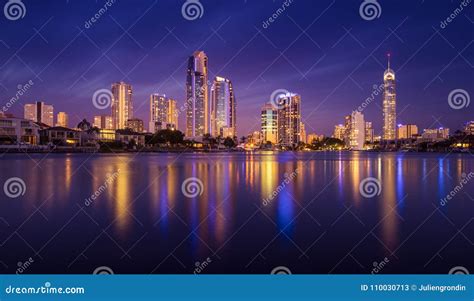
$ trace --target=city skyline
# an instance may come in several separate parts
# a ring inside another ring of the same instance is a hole
[[[64,48],[67,60],[61,55],[54,62],[54,70],[49,63],[67,44],[68,39],[56,37],[46,44],[37,35],[30,46],[46,47],[41,56],[33,56],[29,46],[18,55],[31,66],[33,73],[14,58],[8,60],[11,54],[7,47],[0,50],[7,59],[2,64],[4,75],[0,80],[5,89],[0,89],[3,99],[10,100],[18,83],[26,83],[33,75],[34,84],[17,103],[22,104],[42,100],[55,106],[57,111],[67,111],[71,107],[70,123],[75,124],[84,117],[90,118],[105,113],[91,106],[90,98],[96,90],[110,87],[110,83],[123,80],[134,86],[135,117],[147,121],[149,94],[156,93],[172,95],[181,105],[184,101],[183,80],[186,61],[193,49],[203,49],[212,60],[209,65],[209,80],[218,75],[231,79],[238,99],[237,115],[242,116],[236,131],[243,134],[251,132],[260,127],[259,115],[262,104],[266,102],[273,91],[281,88],[297,92],[304,99],[302,108],[306,131],[329,135],[333,130],[334,120],[340,120],[370,96],[374,85],[381,84],[380,75],[386,67],[382,63],[387,51],[393,53],[391,65],[397,75],[397,105],[400,111],[399,122],[406,124],[416,122],[421,127],[461,127],[459,120],[469,120],[472,109],[468,107],[445,114],[450,108],[446,99],[451,91],[459,88],[469,90],[469,80],[472,70],[466,62],[472,62],[468,40],[463,36],[447,35],[466,25],[467,18],[459,18],[441,31],[439,25],[440,16],[457,7],[450,2],[425,11],[426,4],[401,3],[397,5],[385,2],[383,10],[390,12],[371,22],[364,21],[358,13],[358,2],[341,10],[342,3],[328,1],[314,4],[314,15],[295,3],[287,9],[288,15],[282,16],[267,28],[260,26],[278,7],[278,3],[267,5],[259,3],[234,3],[211,5],[211,1],[205,5],[207,16],[225,12],[225,17],[200,19],[192,22],[179,18],[181,13],[174,5],[163,3],[150,6],[150,13],[158,9],[169,9],[170,16],[163,19],[163,24],[177,28],[173,32],[177,39],[161,26],[152,45],[145,43],[152,15],[146,14],[132,29],[130,35],[118,41],[105,58],[85,35],[93,41],[104,41],[96,46],[105,49],[121,36],[116,21],[124,28],[131,26],[119,17],[129,12],[129,4],[116,4],[101,21],[74,39],[74,48],[88,47],[92,53],[77,53],[71,48]],[[46,21],[41,19],[41,13],[48,5],[43,7],[32,4],[36,13],[14,24],[17,35],[4,40],[13,45],[23,42],[20,36],[30,35],[32,25],[38,28]],[[64,21],[64,31],[73,35],[95,8],[79,7],[77,15],[64,20],[59,16],[45,25],[42,34],[47,40],[51,35],[52,25],[59,20]],[[380,95],[363,113],[372,123],[377,135],[382,130],[381,107],[382,99]],[[343,24],[337,24],[326,12],[333,14],[338,10],[345,16]],[[310,26],[304,35],[299,28],[305,29],[320,14],[317,25],[324,25],[325,32],[318,26]],[[450,47],[443,37],[460,50],[461,56],[445,50]],[[21,117],[21,106],[13,106],[8,112]],[[75,5],[60,3],[57,10],[76,9]],[[53,82],[53,71],[62,72],[61,80]],[[301,35],[292,48],[279,55],[295,38]],[[202,46],[196,42],[204,40],[205,35],[210,41]],[[180,113],[180,125],[185,124],[185,115]],[[243,13],[247,15],[244,22],[236,17]],[[443,71],[439,63],[450,66],[449,70]],[[9,70],[15,70],[14,76],[5,77]],[[104,36],[107,29],[112,29],[111,37]],[[421,110],[427,114],[420,116],[415,113]],[[98,64],[87,70],[95,60]]]

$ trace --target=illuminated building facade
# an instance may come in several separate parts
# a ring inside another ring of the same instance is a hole
[[[280,104],[278,108],[278,140],[279,144],[283,147],[293,147],[297,145],[301,140],[300,136],[301,134],[301,99],[300,95],[292,93],[287,93],[286,95],[282,95],[278,103]]]
[[[63,127],[69,127],[69,118],[67,113],[63,112],[59,112],[57,115],[57,119],[56,126]]]
[[[262,107],[261,112],[261,123],[262,143],[270,142],[275,145],[278,141],[278,113],[276,108],[271,103],[267,103]]]
[[[136,118],[132,118],[127,121],[127,129],[130,129],[137,133],[143,133],[144,131],[144,124],[143,120]]]
[[[178,129],[178,115],[177,104],[176,100],[169,98],[164,95],[152,94],[150,97],[150,114],[149,131],[152,133],[162,129]]]
[[[345,130],[345,126],[343,124],[342,124],[335,125],[335,126],[333,134],[333,138],[340,139],[338,140],[344,141]]]
[[[364,115],[358,111],[354,111],[351,115],[349,135],[349,147],[354,150],[363,150],[366,139],[365,138],[365,126]]]
[[[209,133],[209,104],[208,81],[208,58],[203,51],[196,51],[188,60],[188,64],[186,82],[186,128],[185,133],[186,137],[201,137],[205,134]]]
[[[37,102],[34,104],[25,104],[24,109],[24,118],[30,120],[48,125],[49,126],[54,126],[54,107],[51,105],[47,105],[43,102]]]
[[[111,91],[113,96],[111,108],[112,108],[112,120],[114,129],[125,129],[127,126],[127,121],[133,118],[133,112],[132,89],[132,85],[122,82],[113,83]]]
[[[231,81],[221,77],[215,77],[211,90],[211,134],[215,137],[219,136],[224,137],[232,137],[237,136],[236,129],[236,106],[235,97]]]
[[[365,122],[365,141],[369,143],[373,143],[374,141],[374,130],[372,124],[372,122]]]
[[[113,121],[111,116],[105,115],[96,115],[98,116],[94,116],[93,122],[93,126],[98,128],[101,129],[109,129],[107,130],[113,129]]]
[[[394,71],[390,67],[390,54],[388,57],[388,66],[384,74],[384,81],[383,104],[383,140],[396,140],[396,98],[395,79],[395,75]]]
[[[397,138],[400,139],[407,139],[414,138],[412,137],[418,135],[418,128],[417,126],[412,124],[403,125],[399,124],[401,125],[398,125],[397,134]]]

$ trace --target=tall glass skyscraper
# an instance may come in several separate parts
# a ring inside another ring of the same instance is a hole
[[[114,129],[125,129],[127,126],[127,121],[133,118],[133,113],[132,90],[132,86],[123,82],[119,82],[112,84],[111,92],[113,96],[111,108],[112,110],[112,120]]]
[[[209,128],[209,103],[208,80],[208,59],[206,55],[203,51],[196,51],[188,60],[188,64],[186,82],[186,129],[185,133],[186,137],[201,137],[205,134],[210,133]]]
[[[390,53],[388,56],[388,65],[387,69],[384,73],[384,82],[383,105],[383,140],[396,140],[396,100],[395,79],[395,75],[394,71],[390,67]]]
[[[220,136],[224,138],[237,136],[236,129],[236,106],[235,97],[231,81],[221,77],[215,77],[211,90],[211,125],[212,135],[215,137]]]

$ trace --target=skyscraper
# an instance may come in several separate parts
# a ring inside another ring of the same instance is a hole
[[[127,121],[133,118],[133,113],[132,90],[132,86],[123,82],[119,82],[112,84],[111,92],[113,96],[111,108],[112,108],[112,120],[114,129],[125,129],[127,126]]]
[[[54,124],[54,107],[51,105],[47,105],[43,102],[37,102],[34,104],[25,104],[24,109],[24,118],[32,121],[37,122],[43,123],[52,127]]]
[[[353,111],[351,115],[351,121],[349,138],[350,142],[350,148],[354,150],[363,150],[365,142],[366,141],[365,136],[366,124],[364,120],[364,116],[361,112],[357,111]]]
[[[69,123],[69,121],[68,114],[64,112],[59,112],[57,115],[57,121],[56,126],[65,127],[67,128]]]
[[[267,103],[262,107],[261,114],[261,125],[262,139],[262,143],[270,142],[275,145],[278,141],[278,113],[276,108],[271,103]]]
[[[396,140],[396,100],[395,79],[395,75],[394,71],[390,67],[390,53],[388,56],[388,66],[384,74],[384,82],[383,105],[383,140]]]
[[[186,82],[186,129],[185,133],[186,137],[202,137],[204,134],[209,133],[209,112],[208,73],[208,59],[206,55],[203,51],[196,51],[188,60],[188,64]]]
[[[303,122],[301,122],[300,125],[300,141],[304,143],[307,143],[307,139],[306,134],[305,126]]]
[[[292,147],[297,145],[301,141],[300,137],[301,115],[301,99],[300,95],[292,93],[287,93],[286,95],[282,95],[278,102],[280,105],[278,108],[278,140],[280,145],[284,147]]]
[[[165,95],[153,94],[150,97],[150,114],[149,131],[152,133],[162,129],[178,129],[178,116],[177,105],[176,100],[169,98],[168,99]]]
[[[236,129],[236,106],[235,97],[231,81],[221,77],[215,77],[211,90],[211,134],[215,137],[219,136],[226,137],[232,137],[237,136]]]

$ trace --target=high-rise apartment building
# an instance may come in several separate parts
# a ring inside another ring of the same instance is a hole
[[[112,117],[111,116],[103,115],[96,115],[98,116],[94,116],[93,122],[93,126],[98,128],[101,129],[112,129],[114,128],[113,125]]]
[[[396,100],[395,79],[395,75],[394,71],[390,67],[390,55],[388,55],[388,66],[384,74],[384,81],[383,104],[383,140],[396,140]]]
[[[372,122],[365,122],[365,141],[369,143],[373,143],[374,141],[374,130],[372,124]]]
[[[166,97],[166,95],[152,94],[150,97],[150,114],[149,131],[152,133],[162,129],[173,129],[173,130],[178,128],[178,113],[177,104],[176,100]]]
[[[364,116],[361,112],[357,111],[355,111],[350,115],[351,117],[351,121],[349,139],[350,143],[349,144],[350,148],[354,150],[363,150],[366,139],[365,136],[365,128],[366,124],[364,120]]]
[[[56,126],[65,127],[69,127],[69,118],[67,113],[63,112],[59,112],[57,115],[57,119]]]
[[[235,97],[231,81],[221,77],[216,77],[211,88],[211,134],[215,137],[219,136],[224,137],[232,137],[237,136],[236,129],[236,104]]]
[[[126,128],[130,129],[137,133],[143,133],[144,131],[144,121],[138,118],[132,118],[127,121],[127,126]]]
[[[111,108],[112,108],[112,120],[114,129],[125,129],[127,126],[127,121],[133,118],[133,112],[132,89],[132,85],[122,82],[113,83],[111,91],[113,96]]]
[[[412,124],[403,125],[399,124],[397,130],[397,139],[409,139],[414,137],[412,136],[418,135],[418,128],[417,126]]]
[[[37,102],[33,104],[25,104],[24,109],[24,118],[35,122],[39,122],[47,125],[52,127],[54,124],[54,107],[51,105],[47,105],[43,102]]]
[[[277,108],[272,105],[271,103],[267,103],[262,107],[261,112],[261,125],[262,139],[262,143],[270,142],[274,144],[278,143],[278,113]]]
[[[201,137],[205,134],[210,133],[209,128],[209,104],[208,81],[208,58],[203,51],[196,51],[188,60],[186,83],[186,129],[185,133],[186,137]]]
[[[300,95],[292,93],[288,93],[285,95],[281,95],[281,97],[278,101],[279,105],[278,110],[278,140],[280,145],[284,147],[293,147],[297,145],[301,140],[300,136],[301,134],[300,130],[301,122],[301,99]]]
[[[343,124],[342,124],[335,125],[335,126],[333,134],[333,138],[340,139],[338,140],[344,141],[345,130],[345,126]]]

